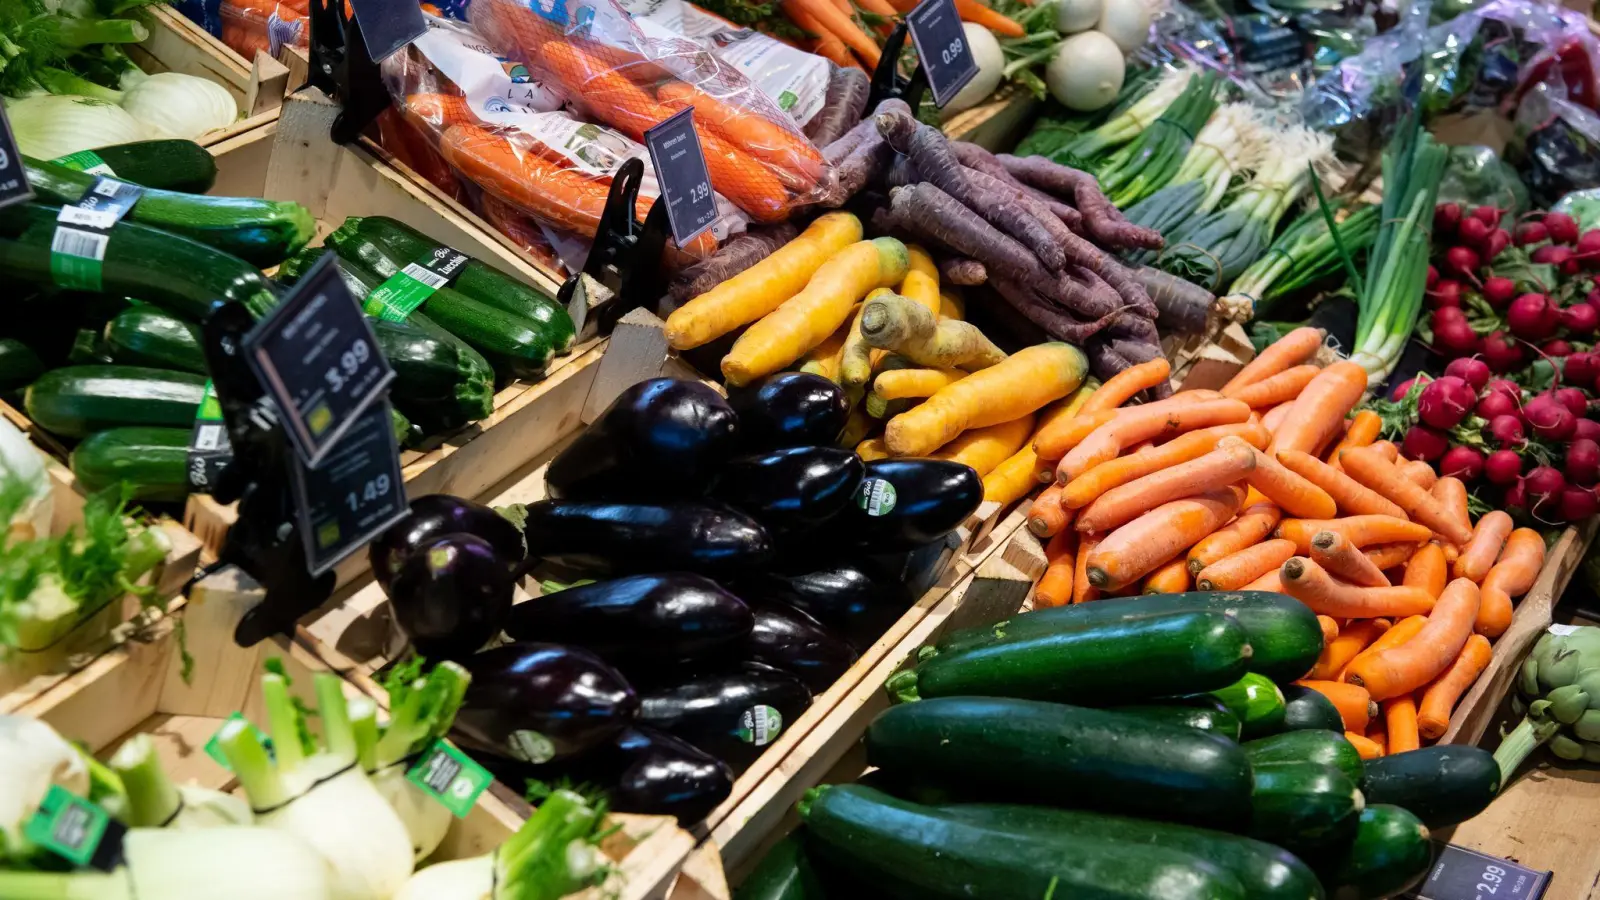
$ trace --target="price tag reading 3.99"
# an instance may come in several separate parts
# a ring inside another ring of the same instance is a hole
[[[681,247],[686,246],[697,236],[712,226],[717,217],[717,209],[705,156],[693,123],[693,106],[668,118],[644,133],[662,200],[666,202],[669,221],[674,241]]]
[[[389,404],[381,399],[362,414],[317,467],[307,467],[294,460],[294,498],[310,571],[317,576],[405,514],[407,505]]]
[[[941,109],[978,73],[978,66],[965,37],[965,33],[953,0],[924,0],[907,16],[907,23],[936,104]]]
[[[1426,879],[1412,895],[1422,900],[1539,900],[1549,883],[1551,872],[1530,869],[1513,862],[1454,845],[1446,845],[1440,851]]]

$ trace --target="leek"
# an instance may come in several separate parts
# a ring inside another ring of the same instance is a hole
[[[1289,225],[1262,257],[1243,272],[1220,301],[1224,308],[1238,308],[1247,319],[1281,297],[1331,276],[1341,269],[1343,263],[1339,249],[1341,242],[1347,252],[1354,254],[1370,247],[1377,234],[1379,210],[1374,206],[1365,206],[1336,225],[1338,232],[1336,241],[1320,208],[1312,208]]]

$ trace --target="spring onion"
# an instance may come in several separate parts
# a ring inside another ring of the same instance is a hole
[[[1066,146],[1063,152],[1075,159],[1086,161],[1094,160],[1109,151],[1133,140],[1153,123],[1175,102],[1198,72],[1191,66],[1169,71],[1153,84],[1143,96],[1095,129],[1079,136]]]
[[[1233,320],[1243,321],[1265,312],[1272,302],[1283,296],[1334,275],[1342,266],[1339,243],[1351,254],[1365,251],[1376,237],[1379,211],[1376,206],[1366,206],[1337,223],[1338,241],[1334,238],[1320,209],[1314,206],[1292,222],[1263,255],[1239,276],[1219,302]]]
[[[1190,80],[1179,96],[1160,117],[1132,141],[1113,152],[1095,172],[1102,189],[1117,207],[1124,208],[1148,196],[1171,181],[1192,148],[1195,138],[1217,107],[1215,96],[1217,81],[1213,73],[1207,73]]]
[[[174,785],[161,765],[153,738],[141,733],[125,742],[110,759],[110,767],[120,778],[128,796],[128,824],[138,827],[163,827],[181,829],[198,829],[251,824],[253,817],[248,803],[236,796],[190,784]]]
[[[1176,173],[1167,185],[1128,208],[1124,214],[1133,223],[1167,233],[1199,214],[1212,211],[1222,200],[1234,178],[1255,167],[1261,155],[1267,130],[1260,123],[1258,114],[1248,105],[1235,103],[1222,106],[1200,132]],[[1139,260],[1147,264],[1155,258],[1155,253],[1139,255]]]

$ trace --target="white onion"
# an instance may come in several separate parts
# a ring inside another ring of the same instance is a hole
[[[1121,52],[1111,39],[1098,31],[1088,31],[1071,36],[1061,43],[1046,69],[1045,80],[1053,97],[1068,108],[1080,111],[1097,110],[1112,102],[1122,87],[1125,65]]]

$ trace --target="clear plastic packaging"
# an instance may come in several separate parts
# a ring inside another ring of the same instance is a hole
[[[247,60],[253,60],[258,50],[276,58],[283,46],[309,48],[309,0],[221,0],[219,11],[222,41]]]
[[[1491,148],[1482,146],[1457,146],[1451,148],[1449,161],[1438,192],[1438,203],[1456,202],[1468,207],[1487,203],[1503,210],[1513,219],[1529,209],[1529,194],[1513,167],[1501,159]]]

